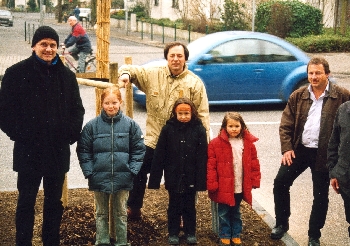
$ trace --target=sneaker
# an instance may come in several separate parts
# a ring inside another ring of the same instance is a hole
[[[195,235],[187,235],[186,242],[188,244],[197,244],[197,239]]]
[[[242,244],[242,243],[240,238],[232,238],[233,245],[236,246],[241,246]]]
[[[179,245],[179,237],[176,235],[171,235],[173,236],[169,236],[168,240],[168,244],[171,245]]]
[[[127,210],[127,214],[129,219],[141,219],[141,209],[134,209],[128,208]]]
[[[220,244],[221,246],[230,245],[230,239],[229,239],[224,238],[220,239]]]

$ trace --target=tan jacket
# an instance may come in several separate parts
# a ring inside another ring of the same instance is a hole
[[[209,115],[209,105],[206,90],[204,84],[199,77],[192,72],[188,70],[187,65],[181,74],[173,78],[167,65],[147,67],[134,65],[124,65],[118,70],[119,76],[125,73],[129,74],[131,82],[135,84],[138,88],[146,94],[146,105],[147,111],[146,128],[145,145],[155,149],[158,139],[160,133],[162,128],[170,117],[173,105],[179,97],[188,97],[194,104],[198,111],[199,117],[207,131],[207,135],[209,140],[209,130],[210,126]]]
[[[304,87],[297,90],[292,93],[284,110],[282,116],[279,130],[282,154],[289,150],[295,150],[301,141],[301,138],[308,115],[309,110],[312,104],[312,100],[309,94],[308,87]],[[329,91],[329,95],[324,98],[321,115],[321,119],[320,128],[318,148],[316,160],[316,170],[327,172],[328,170],[326,166],[327,158],[327,152],[328,142],[332,132],[334,119],[338,108],[341,104],[349,100],[350,100],[350,92],[345,88],[338,86],[333,83],[330,83]]]

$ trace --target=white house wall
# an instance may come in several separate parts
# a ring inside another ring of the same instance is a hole
[[[154,0],[151,3],[151,18],[158,19],[164,18],[168,18],[173,21],[181,18],[181,15],[177,9],[172,7],[173,0],[159,0],[159,2],[158,6],[154,6]],[[203,10],[209,20],[210,17],[210,5],[220,6],[221,10],[223,7],[224,0],[200,0],[202,4],[207,7]],[[193,2],[193,0],[178,0],[179,8],[179,9],[184,10],[184,5],[189,5],[187,4]],[[213,16],[216,18],[220,18],[220,15],[216,15],[218,16]],[[191,14],[189,17],[191,18]]]
[[[168,18],[173,21],[174,21],[180,18],[179,17],[175,10],[172,6],[172,0],[159,0],[159,2],[158,6],[155,6],[154,4],[154,0],[151,3],[151,18],[157,19]]]
[[[15,6],[21,5],[26,6],[26,2],[29,0],[15,0]]]
[[[157,6],[154,5],[154,0],[151,4],[151,18],[158,19],[164,18],[168,18],[171,20],[175,20],[180,18],[180,14],[172,7],[172,0],[159,0],[159,5]],[[324,26],[329,27],[333,27],[334,19],[334,12],[335,0],[325,0],[322,2],[320,7],[320,0],[303,0],[301,1],[311,5],[317,8],[320,8],[323,13],[323,20]],[[248,15],[251,15],[252,9],[252,4],[253,0],[235,0],[238,2],[247,4],[246,5]],[[207,5],[209,9],[210,3],[220,6],[221,10],[223,9],[224,0],[201,0],[207,2],[206,7]],[[182,9],[182,3],[188,1],[192,0],[178,0],[179,2],[180,9]],[[209,19],[210,10],[204,11]],[[259,0],[255,0],[256,6],[259,2]]]
[[[22,5],[26,6],[28,1],[29,0],[15,0],[15,6]],[[50,1],[54,4],[52,5],[55,6],[58,4],[58,0],[52,0]],[[80,0],[81,4],[89,4],[90,1],[86,1],[82,0],[81,2]]]
[[[306,0],[305,2],[316,8],[319,8],[323,14],[323,23],[325,27],[333,27],[334,23],[335,2],[335,0],[325,0],[321,1],[317,0]]]

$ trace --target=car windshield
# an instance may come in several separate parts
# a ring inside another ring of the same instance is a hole
[[[0,15],[3,16],[11,16],[11,13],[7,11],[0,11]]]
[[[194,57],[196,57],[201,53],[203,48],[202,47],[206,44],[210,42],[208,40],[203,38],[200,38],[188,44],[189,55],[189,59],[187,60],[191,60]]]

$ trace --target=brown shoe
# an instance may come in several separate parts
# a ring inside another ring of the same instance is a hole
[[[127,210],[127,214],[129,219],[141,219],[141,209],[134,209],[128,208]]]

